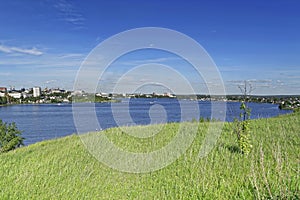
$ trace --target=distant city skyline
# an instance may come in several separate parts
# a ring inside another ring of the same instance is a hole
[[[72,90],[76,76],[82,62],[97,45],[106,39],[120,32],[139,27],[162,27],[172,29],[183,33],[192,38],[204,47],[216,64],[223,79],[227,94],[236,94],[240,92],[237,85],[246,80],[251,81],[255,89],[252,93],[259,95],[300,94],[300,14],[298,10],[300,6],[300,2],[296,0],[260,1],[239,1],[235,0],[221,1],[144,1],[133,0],[123,1],[94,1],[66,0],[28,1],[16,0],[1,2],[0,15],[0,87],[6,87],[27,88],[36,86]],[[193,68],[181,58],[169,53],[158,51],[141,50],[123,56],[112,64],[108,71],[104,74],[99,83],[99,89],[104,92],[111,92],[118,79],[131,69],[142,64],[153,63],[158,63],[172,67],[194,84],[199,86],[196,93],[206,93],[205,84],[214,84],[205,82],[195,74]],[[134,83],[138,85],[148,81],[155,72],[146,69],[121,81],[125,85]],[[165,79],[168,74],[156,73],[157,78]],[[150,94],[157,86],[143,88]],[[176,85],[176,81],[169,77],[171,84]]]

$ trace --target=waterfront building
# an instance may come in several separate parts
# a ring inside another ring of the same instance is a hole
[[[5,93],[7,93],[7,88],[5,87],[0,87],[0,92]]]
[[[16,99],[20,99],[22,95],[20,92],[11,92],[9,93],[8,94],[8,95]]]
[[[41,88],[39,87],[33,87],[33,97],[40,97],[41,95]]]

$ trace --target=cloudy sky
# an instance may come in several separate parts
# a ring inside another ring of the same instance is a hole
[[[300,94],[300,1],[292,0],[261,1],[257,0],[247,1],[234,0],[222,1],[196,1],[156,0],[146,1],[132,0],[120,1],[47,0],[43,1],[29,0],[18,0],[10,1],[0,0],[0,86],[8,87],[13,86],[17,88],[38,86],[45,87],[58,87],[68,89],[73,89],[74,81],[82,63],[92,50],[103,41],[118,33],[131,29],[143,27],[162,27],[178,31],[192,38],[203,47],[214,61],[221,75],[227,94],[239,93],[238,84],[245,79],[251,81],[255,89],[253,94]],[[205,82],[195,71],[192,66],[177,55],[156,50],[142,50],[121,56],[116,60],[99,80],[99,87],[101,91],[108,92],[116,87],[126,92],[126,86],[133,85],[137,88],[142,88],[148,84],[162,80],[169,80],[170,89],[175,88],[185,90],[184,86],[175,80],[178,74],[184,76],[185,80],[196,86],[196,93],[206,93],[207,84],[212,86],[215,82]],[[160,66],[162,70],[157,70],[148,63]],[[173,68],[177,75],[167,71]],[[146,87],[150,91],[156,88]],[[143,66],[137,70],[137,66]]]

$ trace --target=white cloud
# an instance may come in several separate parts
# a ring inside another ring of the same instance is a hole
[[[11,50],[9,48],[2,45],[0,45],[0,51],[4,52],[5,53],[11,53]]]
[[[83,58],[87,55],[74,53],[68,53],[70,54],[65,54],[60,56],[59,58],[63,58],[61,59],[68,58]]]
[[[31,58],[33,57],[24,56],[20,56],[19,54],[18,58],[5,55],[1,55],[1,52],[0,55],[0,65],[6,66],[21,67],[24,69],[26,68],[31,69],[35,69],[35,70],[43,68],[55,69],[60,68],[66,68],[78,69],[80,65],[84,58],[84,54],[80,58],[80,54],[74,54],[70,53],[62,54],[52,54],[48,53],[43,55],[44,56],[39,56],[34,59]],[[8,55],[12,55],[14,54],[10,54]]]
[[[164,57],[160,58],[148,59],[134,60],[123,62],[121,62],[121,63],[117,61],[119,65],[120,64],[132,66],[141,65],[141,64],[156,63],[161,63],[171,61],[182,60],[182,58],[178,57]]]
[[[269,79],[247,79],[249,80],[228,80],[225,82],[236,84],[244,84],[245,82],[246,81],[248,83],[270,83],[273,81]]]
[[[35,48],[35,47],[31,49],[27,49],[16,47],[12,47],[8,46],[0,45],[0,51],[6,53],[19,53],[33,55],[38,56],[43,54],[43,52]]]
[[[85,19],[81,13],[76,9],[74,5],[69,2],[65,0],[61,0],[56,4],[54,6],[60,13],[61,20],[63,20],[69,23],[74,25],[78,28],[83,28],[84,23]]]

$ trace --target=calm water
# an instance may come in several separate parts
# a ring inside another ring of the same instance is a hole
[[[99,103],[95,105],[96,115],[101,128],[87,125],[85,131],[93,131],[123,125],[145,124],[171,122],[187,121],[200,118],[200,116],[207,118],[211,118],[211,103],[208,101],[200,101],[198,102],[185,100],[167,99],[125,99],[120,103]],[[23,131],[23,137],[27,138],[23,141],[27,145],[40,141],[65,136],[77,132],[74,122],[71,104],[41,104],[39,105],[19,105],[0,107],[0,118],[5,122],[16,122],[18,128]],[[249,103],[248,106],[252,109],[251,118],[264,118],[276,116],[282,114],[290,113],[291,111],[278,109],[278,106],[274,104],[265,104]],[[239,116],[240,111],[239,109],[240,103],[236,102],[227,102],[226,121],[230,121]],[[85,104],[82,104],[83,110],[78,113],[82,118],[88,122],[90,117],[90,113],[84,109]],[[221,107],[222,103],[220,102],[215,105]]]

